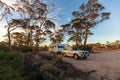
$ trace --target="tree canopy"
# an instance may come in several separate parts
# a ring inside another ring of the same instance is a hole
[[[68,34],[70,35],[70,37],[68,41],[72,41],[71,40],[76,42],[76,45],[80,45],[81,44],[86,45],[87,41],[89,35],[93,35],[92,31],[91,33],[91,28],[93,28],[98,24],[104,21],[109,19],[110,12],[106,12],[105,9],[105,7],[101,4],[100,4],[98,0],[88,0],[88,2],[87,3],[83,3],[82,6],[81,4],[78,11],[73,11],[72,14],[73,18],[70,22],[69,25],[63,27],[63,29],[66,29]]]
[[[14,38],[15,36],[17,41],[19,44],[19,37],[20,37],[25,39],[25,45],[33,49],[34,49],[34,47],[38,48],[41,43],[48,39],[53,43],[60,43],[64,40],[66,33],[71,37],[68,40],[69,42],[72,41],[76,43],[76,45],[85,45],[87,44],[87,40],[90,35],[93,35],[93,32],[90,30],[93,28],[98,24],[104,21],[109,19],[110,13],[105,11],[105,7],[97,0],[88,0],[88,2],[80,5],[78,10],[77,11],[73,11],[72,14],[73,18],[71,20],[68,24],[64,24],[59,27],[61,29],[55,30],[55,28],[56,26],[53,19],[48,16],[51,12],[52,10],[50,6],[54,7],[54,5],[49,5],[41,0],[16,0],[15,4],[12,5],[14,6],[9,6],[0,0],[0,8],[1,9],[0,14],[0,20],[6,19],[7,25],[6,23],[7,31],[8,41],[10,48],[12,43],[11,39],[12,40],[14,41],[13,37]],[[23,30],[23,31],[22,35],[19,31],[16,33],[11,32],[13,31],[18,28],[19,28]],[[12,14],[16,14],[19,16],[14,18]],[[25,37],[27,38],[24,38]]]

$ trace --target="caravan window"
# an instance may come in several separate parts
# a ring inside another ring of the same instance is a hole
[[[58,48],[63,48],[65,46],[58,46]]]

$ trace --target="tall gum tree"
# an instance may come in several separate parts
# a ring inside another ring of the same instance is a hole
[[[7,24],[7,26],[6,24],[7,30],[8,42],[10,50],[12,49],[11,44],[11,36],[10,35],[11,31],[15,30],[17,28],[12,28],[11,30],[11,25],[9,25],[9,22],[13,15],[14,9],[14,8],[8,5],[0,0],[0,21],[1,21],[5,20]]]
[[[15,2],[17,3],[13,5],[15,6],[17,12],[19,13],[21,17],[20,17],[24,23],[23,28],[25,29],[26,33],[28,36],[28,46],[33,46],[33,44],[35,43],[34,47],[35,46],[36,47],[40,46],[38,45],[40,44],[46,40],[46,37],[47,39],[49,35],[50,37],[52,33],[51,28],[54,29],[55,27],[55,25],[53,21],[49,19],[47,15],[50,13],[48,6],[46,3],[42,2],[42,0],[18,0]]]
[[[78,11],[73,11],[72,16],[73,14],[73,19],[71,20],[71,24],[72,26],[71,27],[77,30],[76,31],[76,32],[80,31],[82,32],[83,40],[83,45],[86,45],[88,37],[88,35],[92,35],[93,33],[91,32],[91,28],[93,28],[98,24],[110,18],[110,16],[109,18],[110,12],[104,12],[105,8],[103,5],[98,2],[98,0],[88,0],[88,2],[86,3],[84,3],[80,6]]]

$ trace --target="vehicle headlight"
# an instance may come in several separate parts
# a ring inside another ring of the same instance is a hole
[[[84,54],[84,52],[80,52],[80,54]]]

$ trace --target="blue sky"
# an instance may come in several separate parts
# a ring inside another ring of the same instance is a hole
[[[106,41],[108,41],[112,42],[116,40],[120,40],[120,19],[119,21],[120,17],[120,9],[119,11],[120,5],[120,0],[99,0],[100,3],[103,4],[104,7],[106,8],[105,11],[111,12],[110,19],[99,24],[93,29],[92,28],[92,33],[93,31],[94,35],[89,37],[88,42],[88,43],[92,43],[97,42],[106,43]],[[46,0],[49,1],[51,3],[55,3],[55,7],[57,11],[58,10],[57,14],[60,15],[60,18],[55,22],[59,25],[69,23],[69,22],[72,17],[71,13],[76,10],[78,10],[78,7],[83,3],[87,1],[88,0]],[[2,40],[2,37],[3,33],[7,32],[2,29],[4,28],[0,28],[0,40]],[[9,3],[11,2],[8,0],[1,0],[3,1],[7,1]],[[3,22],[2,24],[0,21],[0,26],[2,27]]]
[[[120,9],[119,11],[120,5],[120,0],[99,0],[100,3],[105,7],[105,11],[111,12],[110,19],[99,24],[94,28],[93,27],[92,31],[94,34],[94,35],[89,37],[88,42],[88,43],[92,43],[97,42],[106,43],[106,41],[108,41],[112,42],[116,40],[120,40],[120,19],[119,21],[120,17]],[[78,10],[78,8],[82,3],[88,1],[86,0],[50,0],[53,1],[55,3],[56,7],[61,9],[61,10],[59,14],[61,15],[61,19],[59,20],[59,24],[64,24],[69,22],[72,17],[71,13],[76,10]]]

